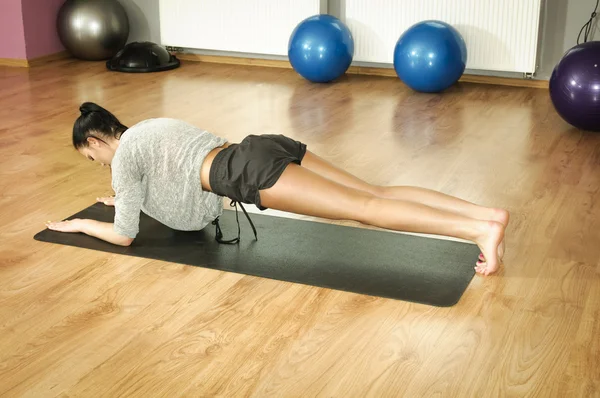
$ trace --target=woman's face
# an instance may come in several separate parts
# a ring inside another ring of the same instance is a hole
[[[93,161],[98,162],[103,166],[107,165],[110,166],[114,156],[115,150],[108,144],[100,140],[93,137],[88,137],[88,146],[80,148],[79,152],[88,159]]]

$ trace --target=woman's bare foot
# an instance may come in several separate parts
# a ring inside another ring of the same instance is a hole
[[[507,227],[509,223],[510,215],[508,211],[504,209],[498,208],[496,208],[492,209],[490,220],[498,222],[500,223]]]
[[[503,224],[505,230],[509,224],[510,216],[508,211],[504,209],[496,208],[492,208],[490,212],[488,219],[491,221],[493,221]],[[504,257],[505,251],[505,243],[504,239],[503,239],[498,249],[498,255],[500,260],[502,261]],[[482,252],[479,256],[479,261],[483,263],[487,260]]]
[[[498,248],[498,256],[500,260],[503,260],[504,259],[505,249],[505,241],[503,240]],[[484,262],[486,261],[485,257],[483,253],[480,253],[478,259],[480,260],[478,261]]]
[[[498,255],[499,248],[504,238],[505,227],[501,223],[494,221],[487,221],[482,225],[482,229],[480,237],[476,241],[483,254],[486,259],[486,262],[478,262],[475,268],[476,272],[487,276],[497,271],[500,265],[501,261]]]

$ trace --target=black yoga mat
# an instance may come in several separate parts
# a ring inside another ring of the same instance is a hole
[[[140,233],[132,245],[128,247],[117,246],[83,234],[63,233],[45,230],[35,235],[36,240],[131,256],[148,258],[327,288],[445,307],[456,304],[475,274],[474,267],[480,252],[476,245],[439,239],[280,217],[261,214],[249,214],[259,232],[257,241],[241,209],[238,214],[242,230],[241,242],[237,245],[223,245],[215,241],[215,227],[210,225],[201,231],[189,232],[175,231],[142,213],[140,224]],[[109,222],[113,220],[114,208],[98,203],[68,218],[86,218]],[[238,236],[235,211],[226,209],[220,219],[225,240]]]

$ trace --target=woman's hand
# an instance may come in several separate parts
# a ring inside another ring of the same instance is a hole
[[[101,197],[97,198],[97,202],[99,202],[103,203],[107,206],[114,206],[115,201],[115,197],[113,196],[109,196],[107,197]]]
[[[87,235],[101,239],[110,243],[122,246],[130,246],[135,239],[120,235],[114,231],[113,227],[114,227],[113,223],[102,222],[90,219],[74,219],[72,220],[57,222],[47,222],[46,225],[48,229],[60,232],[75,233],[83,233]]]
[[[83,228],[84,220],[78,219],[69,220],[58,222],[53,222],[49,221],[46,223],[46,227],[51,230],[62,232],[73,233],[77,233],[82,232]]]

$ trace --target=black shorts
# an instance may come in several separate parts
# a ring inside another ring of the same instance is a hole
[[[212,163],[209,176],[209,182],[213,193],[241,203],[255,204],[261,211],[267,208],[261,206],[259,191],[273,186],[290,163],[294,163],[300,165],[306,152],[306,145],[282,135],[263,134],[265,135],[248,135],[240,144],[233,144],[218,153]]]

